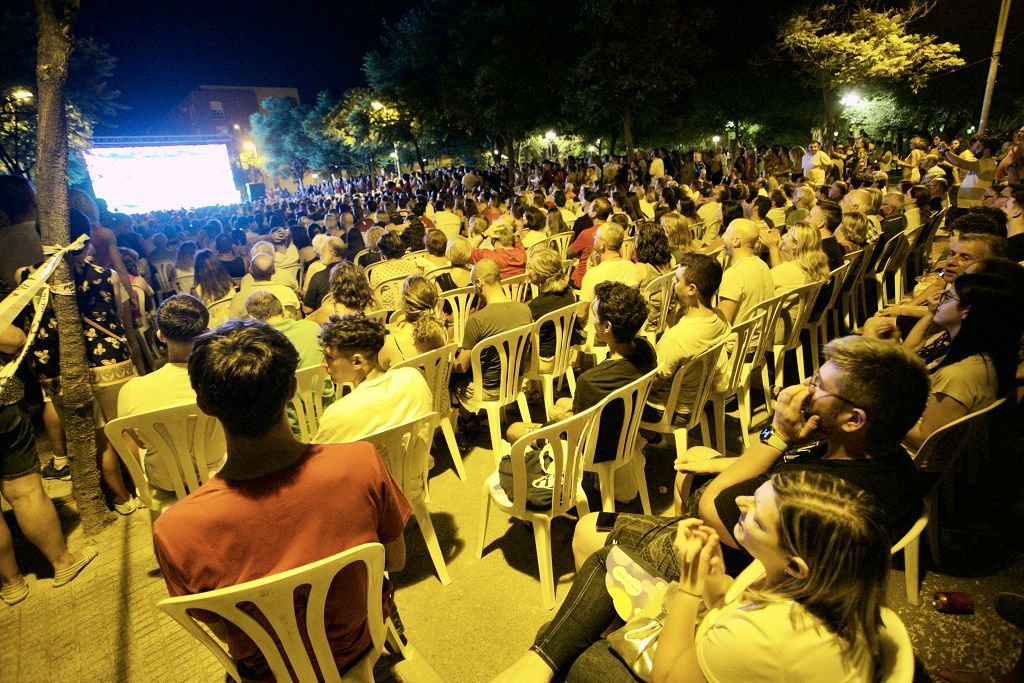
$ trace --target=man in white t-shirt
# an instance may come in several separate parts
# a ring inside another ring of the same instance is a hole
[[[442,210],[436,212],[434,218],[435,227],[443,232],[449,240],[459,235],[462,227],[462,222],[459,216],[454,213],[454,198],[451,194],[445,197]]]
[[[133,378],[124,384],[118,395],[117,417],[137,415],[174,406],[195,403],[196,395],[188,377],[188,362],[194,339],[206,331],[209,319],[207,308],[195,297],[185,294],[177,294],[165,300],[156,314],[157,335],[168,347],[168,361],[164,366],[146,375]],[[154,445],[142,444],[146,448],[143,452],[143,465],[150,483],[153,487],[167,491],[174,491],[173,483],[160,463],[160,454]],[[221,436],[218,441],[207,444],[207,463],[213,472],[223,461],[226,449]],[[138,445],[129,438],[128,446]]]
[[[359,315],[349,315],[338,318],[334,317],[322,327],[320,338],[324,353],[324,364],[336,387],[347,383],[353,386],[353,390],[330,405],[322,415],[314,443],[345,443],[359,440],[371,434],[423,416],[433,411],[432,392],[420,372],[412,368],[400,368],[384,371],[378,361],[378,355],[385,342],[386,328],[380,323]]]
[[[614,222],[609,221],[600,225],[595,235],[594,252],[599,261],[596,265],[589,267],[582,280],[579,298],[579,310],[578,315],[580,320],[589,320],[588,310],[596,297],[595,288],[598,283],[608,281],[621,282],[629,286],[638,286],[637,269],[633,262],[622,257],[621,250],[625,235],[621,226]]]
[[[979,135],[972,138],[969,152],[975,158],[971,160],[969,155],[958,156],[947,148],[944,143],[940,143],[938,150],[949,163],[968,172],[961,182],[957,197],[957,210],[963,210],[981,205],[986,191],[993,183],[998,162],[993,156],[998,147],[998,142],[993,138]]]
[[[701,197],[703,201],[697,209],[697,213],[703,224],[704,228],[708,228],[715,222],[721,223],[722,219],[722,207],[718,195],[714,194],[714,189],[710,186],[705,185],[701,189]]]
[[[811,141],[807,151],[802,159],[802,166],[803,174],[809,183],[817,187],[823,185],[825,182],[827,172],[833,161],[821,149],[821,144],[817,141]]]
[[[729,332],[730,326],[711,305],[711,301],[722,280],[723,271],[717,260],[707,255],[694,253],[682,254],[674,279],[674,294],[683,312],[678,322],[666,330],[656,346],[658,361],[658,377],[647,402],[656,408],[664,409],[676,371]],[[687,385],[685,379],[680,391],[678,404],[685,404],[691,400],[699,386]],[[720,359],[716,379],[720,376],[728,357],[723,353]]]
[[[665,176],[665,172],[664,163],[662,159],[660,150],[656,149],[652,151],[652,157],[649,168],[649,174],[652,179],[659,179]]]
[[[750,309],[774,295],[774,285],[769,266],[756,255],[755,250],[759,237],[757,225],[748,219],[734,219],[728,227],[723,237],[725,250],[731,257],[732,264],[724,273],[719,293],[719,308],[725,320],[731,324],[742,321],[744,316]]]

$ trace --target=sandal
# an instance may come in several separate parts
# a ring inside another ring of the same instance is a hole
[[[75,564],[54,573],[53,587],[60,587],[68,583],[78,576],[81,571],[98,555],[98,551],[94,547],[89,547],[82,551],[81,558]]]
[[[8,605],[12,606],[24,600],[29,595],[29,586],[24,577],[20,577],[19,582],[3,587],[0,591],[0,599]]]

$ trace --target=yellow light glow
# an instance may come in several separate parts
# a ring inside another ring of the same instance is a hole
[[[30,100],[34,97],[32,92],[26,89],[22,88],[18,88],[13,91],[12,94],[13,97],[20,102]]]

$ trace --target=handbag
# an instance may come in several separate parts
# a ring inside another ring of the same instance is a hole
[[[654,658],[658,642],[668,611],[668,602],[678,586],[678,582],[672,581],[660,593],[652,597],[644,609],[628,620],[624,626],[606,636],[610,649],[631,671],[634,675],[646,683],[651,680]]]

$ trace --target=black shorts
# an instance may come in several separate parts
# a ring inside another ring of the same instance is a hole
[[[0,407],[0,477],[4,480],[15,480],[41,470],[37,453],[33,426],[29,417],[19,402],[14,404]]]

